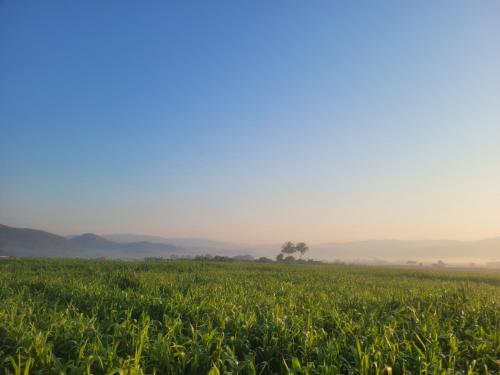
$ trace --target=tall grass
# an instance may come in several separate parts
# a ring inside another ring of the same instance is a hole
[[[139,262],[64,260],[10,260],[0,262],[0,369],[6,374],[203,374],[260,374],[283,373],[309,374],[500,374],[500,274],[441,270],[412,270],[324,265],[267,264],[182,261],[149,261]]]

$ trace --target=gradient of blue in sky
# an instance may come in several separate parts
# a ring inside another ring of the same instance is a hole
[[[354,2],[252,1],[200,2],[62,1],[26,1],[2,0],[0,8],[0,222],[7,225],[35,227],[63,234],[92,231],[98,233],[127,232],[181,237],[190,236],[254,243],[294,240],[313,242],[375,238],[477,238],[500,235],[500,1],[358,1]]]

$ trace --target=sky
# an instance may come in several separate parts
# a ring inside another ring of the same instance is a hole
[[[0,223],[67,234],[88,232],[152,234],[170,237],[200,237],[252,244],[291,241],[314,243],[386,238],[411,239],[475,239],[500,235],[500,2],[494,1],[234,1],[28,1],[0,0]]]

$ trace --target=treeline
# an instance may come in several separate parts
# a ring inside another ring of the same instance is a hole
[[[147,257],[143,259],[146,261],[159,261],[181,259],[191,260],[198,261],[211,261],[234,262],[241,262],[272,263],[278,262],[285,263],[320,264],[325,262],[311,259],[296,259],[292,256],[285,257],[284,259],[278,259],[274,260],[270,258],[266,257],[260,257],[256,258],[251,255],[247,255],[225,256],[217,255],[205,254],[203,255],[199,255],[192,257],[182,257],[172,256],[168,258],[156,257]]]

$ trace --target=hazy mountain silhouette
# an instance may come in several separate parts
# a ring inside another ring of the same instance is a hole
[[[27,257],[100,257],[124,259],[140,259],[146,257],[192,256],[205,254],[233,256],[248,254],[256,257],[265,256],[274,258],[280,252],[280,244],[270,245],[242,245],[196,238],[168,238],[127,234],[119,234],[100,236],[90,233],[68,237],[64,237],[43,231],[23,228],[16,228],[0,225],[0,255]],[[489,263],[500,261],[500,237],[475,241],[433,240],[375,240],[311,245],[306,257],[322,260],[331,261],[338,259],[345,261],[357,261],[361,263],[380,263],[386,261],[404,263],[409,260],[431,262],[441,259],[447,262],[462,263],[466,262]]]
[[[119,244],[99,236],[92,233],[86,233],[72,238],[71,237],[70,241],[80,246],[81,248],[94,249],[100,248],[101,249],[115,249],[119,247]]]
[[[434,261],[440,259],[456,262],[488,262],[495,261],[500,259],[500,238],[495,238],[473,241],[439,240],[372,240],[341,243],[330,243],[311,246],[311,250],[310,255],[319,259],[326,259],[331,260],[332,256],[345,260],[353,260],[358,259],[363,260],[375,259],[375,258],[399,262],[407,260],[430,261]]]
[[[188,250],[174,245],[168,244],[153,243],[145,241],[128,243],[119,243],[111,241],[103,237],[90,233],[85,234],[68,238],[56,235],[48,232],[30,229],[9,227],[4,225],[0,225],[0,255],[4,255],[20,257],[68,257],[72,258],[76,257],[87,258],[92,257],[125,258],[164,257],[168,257],[173,254],[180,256],[189,255],[194,255]]]
[[[140,242],[144,241],[148,242],[170,244],[187,249],[205,252],[210,252],[214,251],[219,252],[242,252],[255,250],[252,246],[246,245],[236,244],[220,241],[211,240],[202,238],[167,238],[159,236],[128,234],[112,234],[102,236],[109,240],[120,243]]]
[[[68,257],[91,258],[102,257],[120,259],[141,259],[147,257],[160,257],[167,258],[174,255],[180,257],[189,257],[208,254],[232,256],[245,254],[250,250],[238,245],[233,245],[221,242],[199,239],[167,239],[155,236],[117,235],[105,237],[90,233],[65,237],[39,230],[11,227],[0,224],[0,255],[5,255],[19,257]],[[111,239],[116,237],[116,241]]]
[[[15,228],[6,226],[0,224],[0,255],[6,255],[24,257],[74,257],[78,256],[79,252],[78,246],[66,238],[47,232],[38,230],[23,228]]]

